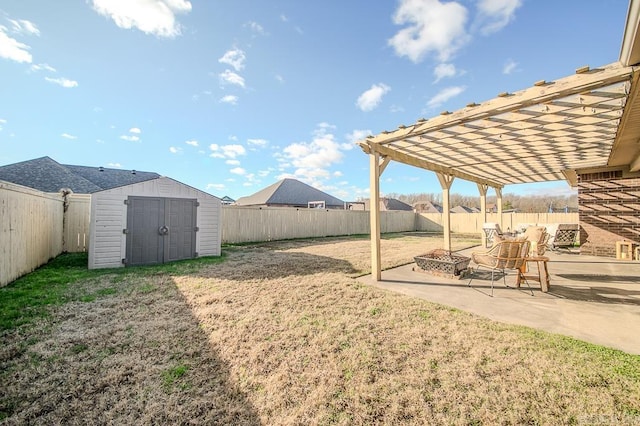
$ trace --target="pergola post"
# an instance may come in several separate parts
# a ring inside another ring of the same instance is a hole
[[[503,219],[502,198],[502,188],[496,188],[498,187],[494,188],[496,193],[496,201],[498,218],[498,222],[501,228],[503,228]]]
[[[379,179],[381,174],[390,160],[389,158],[384,158],[381,164],[380,154],[373,150],[370,153],[370,227],[371,249],[371,270],[372,280],[377,281],[381,281],[381,261],[380,238],[380,202]]]
[[[480,202],[481,218],[483,224],[487,222],[486,199],[487,194],[489,186],[486,184],[476,183],[480,194]],[[482,247],[486,247],[486,234],[483,229],[481,236],[482,240]]]
[[[450,189],[455,177],[453,176],[437,172],[436,174],[443,190],[442,195],[443,202],[442,211],[444,238],[444,250],[451,251],[451,240],[450,217]]]

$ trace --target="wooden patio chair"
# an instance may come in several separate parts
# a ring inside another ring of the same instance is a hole
[[[548,247],[548,242],[550,238],[550,234],[546,230],[545,226],[530,226],[525,229],[523,236],[530,242],[530,250],[529,254],[533,256],[543,256]]]
[[[517,274],[521,274],[521,271],[525,263],[525,259],[529,252],[530,245],[530,241],[526,240],[508,240],[502,241],[494,245],[490,250],[483,252],[471,252],[472,261],[477,264],[476,271],[472,271],[468,286],[470,286],[473,279],[474,273],[478,271],[480,267],[491,269],[491,296],[493,296],[494,280],[495,271],[502,271],[504,286],[509,287],[506,283],[506,270],[510,269],[515,270]]]

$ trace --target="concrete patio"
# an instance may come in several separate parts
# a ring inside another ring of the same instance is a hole
[[[412,270],[417,265],[411,264],[383,271],[382,280],[373,284],[379,287],[453,307],[501,322],[527,326],[640,355],[640,261],[625,261],[607,258],[578,255],[574,253],[549,251],[544,255],[549,257],[548,267],[551,281],[549,293],[542,293],[538,283],[532,281],[533,294],[525,284],[519,289],[514,288],[516,276],[514,271],[508,271],[506,281],[510,288],[505,287],[501,275],[497,274],[493,297],[491,297],[490,272],[483,268],[474,277],[471,288],[467,286],[469,279],[450,279]],[[482,251],[481,247],[458,252],[469,257],[472,251]],[[361,282],[372,283],[371,274],[360,278]],[[469,266],[476,267],[472,261]]]

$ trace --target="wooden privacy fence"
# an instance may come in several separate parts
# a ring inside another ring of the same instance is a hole
[[[87,194],[71,194],[67,196],[67,202],[64,215],[63,237],[63,252],[83,252],[87,251],[89,240],[90,214],[91,204],[91,195]]]
[[[222,243],[237,243],[302,238],[345,235],[366,234],[370,232],[368,211],[357,211],[325,209],[283,208],[262,208],[223,206]],[[415,213],[409,212],[394,211],[381,213],[381,233],[412,231],[416,229]]]
[[[63,252],[63,213],[64,208],[62,195],[56,194],[48,194],[17,185],[4,182],[0,182],[0,287],[31,271]]]
[[[223,210],[222,243],[236,243],[266,241],[286,239],[346,235],[366,234],[370,232],[368,211],[360,211],[293,208],[261,208],[225,206]],[[420,231],[425,232],[442,232],[442,214],[438,213],[421,214],[402,211],[381,212],[381,233]],[[578,213],[503,213],[501,222],[497,214],[488,214],[486,222],[502,223],[503,230],[514,229],[520,224],[579,223]],[[481,213],[457,213],[450,215],[451,230],[455,233],[481,234],[485,220]]]
[[[512,230],[516,229],[520,224],[551,224],[566,223],[579,224],[579,217],[578,213],[502,213],[502,221],[497,213],[489,213],[486,218],[486,222],[500,223],[503,231]],[[482,227],[485,222],[484,217],[481,213],[456,213],[450,215],[450,225],[452,233],[482,233]],[[416,229],[422,231],[442,231],[442,213],[420,213],[416,219],[418,223]]]
[[[66,198],[60,193],[49,194],[5,182],[0,181],[0,287],[29,272],[61,253],[86,251],[89,244],[90,206],[91,195],[70,193]],[[222,211],[222,243],[239,243],[301,238],[364,234],[370,233],[369,211],[361,211],[294,208],[264,208],[225,206]],[[381,233],[421,231],[426,232],[442,232],[442,215],[438,213],[419,213],[400,211],[385,211],[380,215]],[[497,214],[488,214],[486,221],[501,223],[504,230],[513,229],[521,224],[579,223],[578,213],[504,213],[500,221]],[[481,233],[484,217],[479,213],[459,213],[450,215],[451,230],[455,233]]]

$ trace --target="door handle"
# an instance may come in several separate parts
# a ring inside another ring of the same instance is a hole
[[[169,230],[167,226],[161,226],[158,231],[159,233],[159,235],[166,235],[168,234]]]

